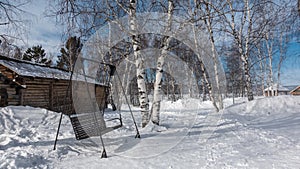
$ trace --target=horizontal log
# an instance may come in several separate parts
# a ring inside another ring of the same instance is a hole
[[[40,91],[31,92],[25,91],[27,92],[23,92],[23,97],[25,95],[29,96],[27,95],[34,95],[38,96],[41,95],[45,96],[49,96],[49,93],[48,92],[44,92]]]
[[[0,87],[3,88],[15,88],[10,86],[12,85],[8,84],[0,83]]]
[[[7,102],[18,102],[19,104],[20,100],[21,99],[7,99]]]
[[[53,83],[53,86],[66,86],[66,87],[70,85],[67,83]]]
[[[44,89],[48,89],[51,87],[48,85],[26,85],[26,90],[39,90]]]
[[[56,92],[61,92],[59,93],[63,92],[66,93],[66,91],[71,92],[71,90],[63,89],[54,89],[51,91]]]
[[[53,86],[69,86],[69,83],[53,83]],[[71,84],[71,86],[72,86],[72,85]]]
[[[16,89],[17,88],[10,87],[5,89],[8,91],[6,92],[14,91],[15,93]]]
[[[16,91],[7,91],[7,94],[10,95],[16,95]]]
[[[68,88],[67,86],[53,86],[53,89],[61,89],[68,90],[66,89],[72,90],[72,88]]]
[[[37,98],[35,99],[45,98],[49,99],[49,96],[47,95],[23,95],[23,98],[28,99],[32,98],[34,99]]]
[[[48,98],[30,98],[26,97],[28,98],[23,98],[23,101],[28,103],[41,102],[47,102],[48,104],[49,100]]]
[[[24,103],[24,105],[35,107],[38,107],[47,108],[50,106],[46,103]]]
[[[10,95],[6,95],[9,96],[6,98],[11,99],[18,99],[22,96],[19,95],[14,94]]]
[[[27,103],[33,104],[38,103],[36,104],[41,103],[49,104],[49,100],[37,99],[34,100],[30,98],[31,99],[23,99],[23,103],[26,104],[24,103],[28,104]]]
[[[68,90],[65,88],[55,88],[51,91],[56,92],[63,92],[70,91],[72,90]]]
[[[48,101],[51,99],[47,96],[25,96],[24,95],[23,100],[35,101],[40,100],[44,100]]]
[[[39,90],[45,88],[49,89],[51,87],[48,85],[26,85],[25,91],[26,90]]]
[[[23,91],[30,92],[41,92],[46,91],[44,92],[49,92],[49,88],[30,88]]]
[[[48,85],[52,82],[41,82],[31,81],[29,82],[25,82],[25,85],[29,85],[27,86],[32,85]]]
[[[49,93],[49,90],[45,89],[46,90],[24,90],[24,93]]]
[[[20,102],[18,101],[8,101],[8,105],[16,106],[20,105]]]
[[[68,96],[65,95],[67,94],[62,94],[58,95],[60,94],[55,94],[54,96],[53,94],[53,98],[52,96],[53,100],[58,100],[56,99],[62,98],[60,99],[68,98],[72,99],[72,97]]]

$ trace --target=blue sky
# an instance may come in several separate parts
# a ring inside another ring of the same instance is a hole
[[[34,45],[42,45],[46,52],[57,53],[59,53],[60,48],[63,43],[61,41],[62,27],[56,24],[55,19],[55,18],[46,17],[45,15],[45,11],[49,8],[49,1],[43,0],[32,0],[32,2],[31,2],[24,7],[24,10],[29,13],[30,13],[30,21],[29,26],[27,32],[27,37],[25,40],[27,44],[27,47],[30,47]]]
[[[31,21],[30,26],[27,31],[28,31],[28,36],[26,41],[27,43],[27,47],[30,47],[34,45],[42,45],[48,54],[50,52],[56,55],[59,51],[63,44],[61,41],[62,27],[55,23],[55,18],[50,18],[45,16],[44,12],[49,8],[49,1],[43,0],[35,0],[25,6],[25,10],[30,13],[32,17],[30,19]],[[300,85],[300,46],[299,37],[297,38],[294,37],[292,42],[289,45],[288,51],[287,53],[288,57],[284,62],[282,68],[282,74],[281,81],[283,85]],[[300,36],[299,35],[294,36]]]
[[[282,69],[282,80],[281,80],[284,85],[300,85],[300,42],[292,41],[294,42],[289,43],[289,45],[287,53],[287,57],[283,64]]]

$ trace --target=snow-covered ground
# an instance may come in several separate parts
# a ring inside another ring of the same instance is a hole
[[[286,96],[265,98],[258,98],[248,103],[245,98],[239,98],[233,106],[230,99],[225,100],[226,109],[221,113],[214,113],[211,104],[207,102],[200,102],[194,99],[187,99],[170,102],[166,101],[162,105],[161,127],[156,127],[150,123],[145,129],[140,129],[142,139],[134,139],[135,131],[128,109],[125,105],[122,112],[124,126],[110,133],[104,134],[104,140],[109,158],[105,159],[100,159],[102,149],[99,138],[86,139],[81,141],[76,141],[68,116],[63,118],[62,125],[56,151],[52,150],[60,114],[43,109],[28,107],[6,107],[0,109],[0,168],[78,168],[137,169],[141,168],[146,169],[189,168],[193,169],[206,168],[300,168],[300,97]],[[135,107],[133,111],[140,125],[140,115]],[[115,117],[117,112],[107,112],[106,118]]]

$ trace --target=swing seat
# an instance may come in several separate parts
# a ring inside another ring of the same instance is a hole
[[[120,113],[118,118],[113,118],[105,121],[104,116],[105,108],[107,108],[107,97],[110,92],[106,89],[110,87],[110,82],[111,78],[116,70],[114,65],[112,65],[84,58],[79,58],[79,67],[77,71],[71,73],[70,81],[68,86],[68,90],[72,85],[72,110],[67,112],[71,114],[66,113],[70,119],[75,135],[76,140],[80,140],[96,136],[100,136],[101,143],[103,147],[101,158],[107,158],[107,156],[102,135],[117,129],[123,126],[121,115]],[[84,67],[83,61],[90,61],[98,63],[98,67],[96,79],[92,76],[86,75]],[[53,150],[55,150],[58,136],[63,114],[61,115],[57,131]],[[131,115],[135,125],[136,131],[136,138],[140,138],[137,126],[130,108]],[[112,126],[107,126],[105,122],[110,122],[115,121]],[[128,103],[123,86],[122,90],[127,102]],[[70,96],[67,91],[64,102],[66,102],[66,98]],[[116,108],[111,100],[112,108],[114,111]],[[121,80],[118,74],[118,79],[121,85]],[[97,82],[96,84],[93,82]]]
[[[91,76],[86,74],[84,69],[80,69],[74,72],[72,80],[72,88],[73,104],[74,110],[71,115],[69,115],[70,120],[77,140],[85,139],[91,137],[97,136],[101,136],[106,133],[110,132],[118,128],[122,127],[122,121],[121,117],[108,120],[108,121],[115,120],[119,121],[117,125],[108,127],[104,119],[104,111],[107,106],[107,101],[109,93],[111,76],[112,77],[116,69],[114,65],[99,62],[97,65],[98,69],[97,70],[96,75]],[[91,62],[91,60],[87,60],[83,57],[81,61]],[[80,63],[83,64],[83,62]]]
[[[89,113],[73,114],[69,116],[75,135],[76,139],[79,140],[85,139],[91,137],[99,136],[107,133],[119,128],[123,126],[122,121],[121,115],[117,118],[113,118],[106,121],[113,121],[117,120],[119,124],[114,126],[106,126],[106,123],[103,116],[101,112],[94,113],[96,114]]]

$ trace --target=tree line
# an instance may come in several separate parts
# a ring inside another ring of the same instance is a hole
[[[161,97],[162,73],[169,65],[165,62],[168,52],[174,48],[175,41],[170,37],[155,37],[161,49],[156,64],[153,105],[149,108],[149,101],[145,81],[146,75],[144,61],[140,51],[145,43],[143,37],[137,34],[137,14],[144,12],[155,12],[166,13],[169,24],[165,25],[166,32],[172,27],[171,22],[175,16],[182,16],[186,19],[181,25],[188,23],[200,30],[207,32],[207,42],[211,51],[212,67],[208,68],[201,60],[203,56],[196,56],[200,61],[191,60],[193,53],[186,51],[182,48],[178,51],[173,52],[179,55],[184,55],[183,60],[198,63],[189,67],[195,67],[192,78],[199,76],[199,82],[203,96],[207,94],[218,112],[223,107],[222,100],[226,94],[246,96],[249,101],[253,100],[255,95],[261,95],[265,86],[280,85],[281,67],[284,61],[288,57],[287,53],[288,43],[295,37],[299,36],[299,19],[300,3],[292,0],[277,1],[273,0],[192,0],[187,1],[173,0],[114,0],[110,1],[104,0],[92,0],[88,1],[82,0],[75,1],[65,0],[54,0],[49,6],[48,16],[56,17],[58,23],[64,25],[64,32],[66,37],[70,37],[66,42],[65,47],[61,49],[56,66],[71,71],[76,57],[81,50],[82,46],[81,40],[85,41],[95,32],[110,21],[115,21],[124,16],[129,16],[130,38],[115,49],[115,53],[121,53],[125,58],[128,52],[133,54],[133,58],[138,88],[140,106],[144,127],[151,119],[154,124],[159,124],[159,117]],[[219,71],[217,54],[220,56],[226,73],[227,87],[227,93],[222,93],[221,84],[223,80],[218,78]],[[41,59],[37,59],[35,53],[43,52],[39,47],[33,47],[26,51],[23,57],[32,61],[41,61],[46,62],[41,54]],[[8,25],[16,21],[12,17],[19,18],[14,13],[6,15],[6,20],[0,20],[0,26]],[[12,46],[7,35],[2,33],[2,41],[1,45]],[[9,8],[17,13],[21,12],[17,6]],[[216,77],[208,77],[208,71],[213,71]],[[12,48],[11,53],[20,53],[17,48]],[[5,13],[5,8],[0,8],[1,13]],[[115,60],[114,55],[110,55],[111,60]],[[195,42],[199,37],[194,37]],[[0,3],[1,7],[6,4]],[[128,70],[133,68],[127,66]],[[217,93],[216,97],[212,93]]]

